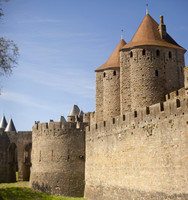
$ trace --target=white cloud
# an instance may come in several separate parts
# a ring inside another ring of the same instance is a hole
[[[94,88],[95,90],[94,84],[94,80],[91,74],[87,73],[83,71],[74,69],[70,70],[70,68],[63,68],[59,69],[59,68],[52,67],[52,69],[47,71],[41,71],[37,69],[36,69],[34,65],[29,64],[24,66],[30,66],[22,72],[18,73],[19,74],[17,75],[23,79],[27,79],[38,84],[48,86],[46,87],[50,87],[53,89],[68,93],[77,95],[82,96],[88,98],[93,98],[94,94]]]
[[[3,100],[4,100],[20,104],[33,107],[46,110],[51,110],[50,107],[50,106],[45,105],[44,101],[39,103],[39,101],[21,93],[18,93],[10,91],[3,91],[0,97],[2,101]]]

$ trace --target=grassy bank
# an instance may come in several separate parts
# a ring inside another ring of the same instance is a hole
[[[84,200],[84,198],[75,198],[59,196],[49,195],[35,191],[34,191],[28,187],[28,182],[18,182],[16,183],[4,184],[0,184],[0,200]]]

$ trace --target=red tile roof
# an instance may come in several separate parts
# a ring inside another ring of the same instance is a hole
[[[106,69],[115,68],[119,68],[120,66],[120,52],[119,52],[126,43],[123,39],[121,39],[117,46],[107,61],[107,62],[95,70],[97,73],[97,71],[101,71]]]
[[[167,36],[165,40],[161,38],[160,34],[158,29],[159,25],[148,13],[143,20],[135,34],[130,42],[123,47],[122,49],[126,49],[138,46],[149,45],[161,46],[166,47],[180,49],[187,51],[179,45],[167,34]]]

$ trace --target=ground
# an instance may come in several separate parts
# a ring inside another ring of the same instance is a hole
[[[83,198],[75,198],[59,196],[49,195],[39,192],[33,190],[29,188],[29,182],[18,182],[14,183],[7,183],[9,184],[4,183],[0,184],[0,200],[25,200],[23,199],[30,200],[86,200]]]

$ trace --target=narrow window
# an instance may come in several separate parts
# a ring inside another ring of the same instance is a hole
[[[106,125],[106,121],[104,121],[104,128]]]
[[[96,123],[96,130],[98,128]]]
[[[172,54],[173,53],[169,52],[169,58],[172,58]]]
[[[179,96],[179,91],[176,91],[176,96]]]
[[[145,55],[146,53],[145,49],[142,50],[142,55]]]
[[[40,150],[39,158],[39,162],[41,162],[41,152]]]
[[[178,99],[176,99],[176,104],[177,108],[180,107],[180,100]]]
[[[158,78],[159,73],[158,75],[158,70],[155,70],[155,76],[157,76]]]
[[[104,71],[103,77],[106,77],[106,73]]]
[[[115,118],[113,118],[113,124],[115,124]]]
[[[133,52],[131,50],[130,55],[130,57],[133,57]]]
[[[53,151],[52,149],[51,155],[51,159],[53,162]]]
[[[150,114],[150,110],[149,107],[146,107],[146,115]]]
[[[114,69],[113,76],[116,76],[116,71]]]
[[[123,121],[125,121],[125,115],[123,115]]]
[[[160,51],[158,49],[156,52],[157,57],[158,56],[160,56]]]
[[[160,104],[160,110],[163,111],[164,111],[164,105],[162,101]]]
[[[137,115],[137,111],[134,111],[134,116],[136,119]]]

